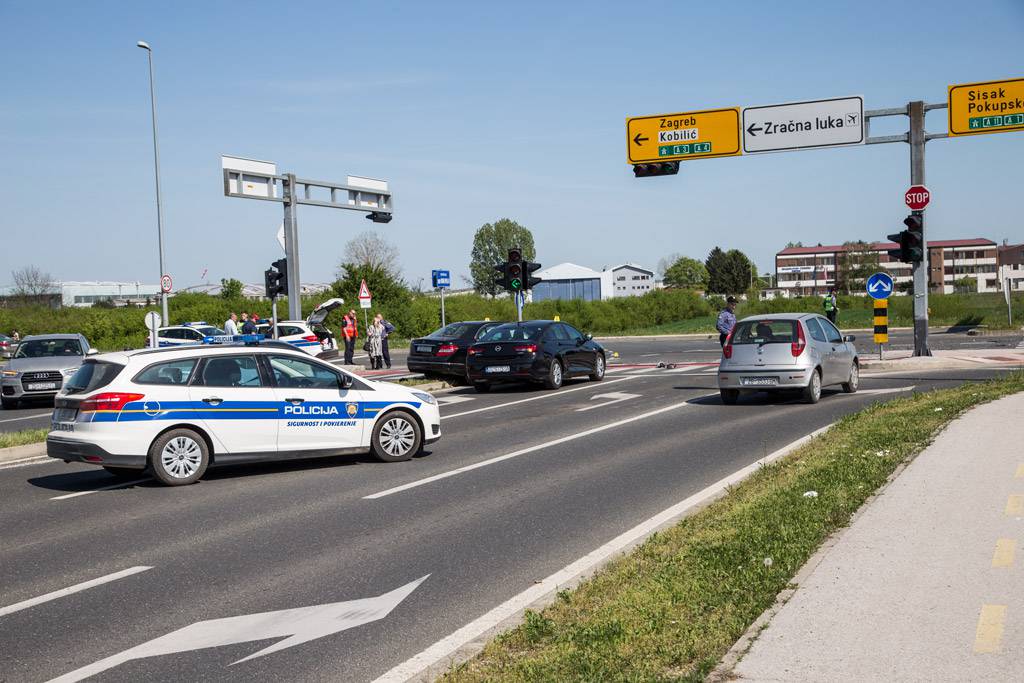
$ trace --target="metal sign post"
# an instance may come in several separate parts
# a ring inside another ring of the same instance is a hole
[[[271,338],[276,339],[278,335],[278,323],[277,300],[277,296],[271,298],[272,306],[272,319]]]
[[[522,322],[523,318],[523,310],[525,303],[525,294],[523,291],[519,291],[514,294],[515,299],[515,303],[517,311],[517,318],[518,322]]]
[[[1004,296],[1007,306],[1008,326],[1012,326],[1012,322],[1011,291],[1011,279],[1008,277],[1004,279]]]
[[[442,327],[446,326],[445,304],[444,299],[444,292],[446,288],[450,287],[450,271],[436,269],[432,271],[432,286],[440,291],[441,315],[441,323]]]
[[[301,320],[301,294],[298,243],[297,206],[301,204],[366,212],[367,218],[377,223],[388,223],[392,218],[392,196],[386,181],[348,175],[346,184],[297,178],[295,174],[277,174],[275,163],[222,155],[224,196],[274,201],[284,204],[284,244],[288,266],[287,290],[288,296],[288,313],[290,319]]]

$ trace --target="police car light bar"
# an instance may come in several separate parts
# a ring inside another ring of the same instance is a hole
[[[180,325],[186,327],[199,326],[208,326],[208,323],[204,321],[194,321],[190,322],[185,322]]]
[[[244,334],[240,335],[217,335],[203,337],[202,344],[221,344],[241,342],[249,344],[256,344],[267,338],[262,334]]]

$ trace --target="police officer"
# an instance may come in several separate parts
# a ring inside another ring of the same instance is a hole
[[[831,323],[836,324],[838,310],[837,297],[834,287],[829,289],[829,292],[824,297],[823,302],[823,306],[826,316]]]

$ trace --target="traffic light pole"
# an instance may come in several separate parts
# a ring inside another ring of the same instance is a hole
[[[928,295],[930,256],[925,235],[925,218],[923,210],[921,214],[922,260],[913,264],[914,299],[913,303],[914,321],[914,356],[932,356],[928,343]],[[925,117],[925,103],[921,101],[908,102],[910,159],[910,186],[925,185],[925,148],[926,144]]]
[[[271,338],[275,339],[277,338],[278,322],[277,301],[277,297],[275,296],[271,298],[272,306],[272,319]]]
[[[288,296],[288,314],[290,320],[302,320],[301,307],[301,296],[299,274],[298,237],[296,192],[297,187],[295,174],[285,174],[286,179],[283,187],[284,201],[284,231],[286,260],[288,264],[287,280],[286,284]]]
[[[904,134],[873,137],[867,137],[866,144],[877,144],[899,142],[907,142],[910,147],[910,175],[911,185],[923,185],[925,181],[925,147],[928,140],[948,137],[948,133],[930,134],[925,131],[925,116],[927,111],[947,108],[947,103],[928,104],[922,101],[913,101],[902,107],[865,111],[865,135],[869,134],[871,118],[900,115],[908,116],[910,120],[909,132]],[[922,260],[913,264],[914,356],[932,356],[928,344],[928,294],[930,257],[924,233],[924,218],[923,211],[921,217],[922,249]]]

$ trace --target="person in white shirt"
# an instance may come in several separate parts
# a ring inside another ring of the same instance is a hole
[[[226,321],[224,326],[225,334],[230,335],[235,335],[239,334],[237,324],[237,317],[236,313],[232,312],[229,317]]]

